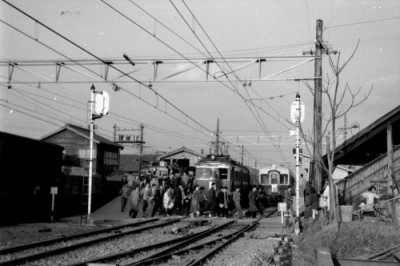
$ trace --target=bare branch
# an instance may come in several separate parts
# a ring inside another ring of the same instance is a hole
[[[360,40],[359,38],[356,46],[356,47],[351,55],[343,65],[339,68],[338,73],[340,73],[347,65],[354,56],[358,48],[360,41]]]
[[[311,87],[307,81],[304,81],[303,83],[310,91],[313,96],[314,96],[314,92],[312,87]]]

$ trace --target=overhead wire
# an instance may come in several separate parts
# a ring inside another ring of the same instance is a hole
[[[355,25],[366,24],[379,22],[393,20],[400,19],[400,16],[396,17],[394,17],[381,19],[371,20],[356,22],[344,24],[342,24],[330,26],[325,27],[325,29],[337,28],[344,27],[353,26]]]
[[[97,59],[104,63],[104,61],[102,59],[98,58]],[[92,55],[94,55],[84,49],[83,50],[85,51]],[[42,25],[43,26],[49,29],[50,31],[50,28],[46,27],[48,26]],[[144,83],[143,85],[147,87]],[[78,47],[82,49],[81,47],[77,46]],[[59,35],[60,37],[63,35]],[[75,45],[77,44],[72,43]],[[55,33],[57,34],[58,33],[54,32]],[[210,130],[206,129],[207,130],[209,131]],[[25,14],[27,15],[26,12]],[[31,18],[33,19],[32,16]],[[140,83],[139,80],[138,82]],[[66,40],[68,40],[67,38]]]
[[[107,65],[107,62],[86,49],[49,27],[43,23],[34,18],[22,10],[8,2],[9,1],[4,0],[4,2],[19,12],[42,26],[51,32],[55,34],[69,43],[83,51],[93,57]],[[209,132],[213,132],[184,112],[174,104],[167,99],[152,88],[149,85],[145,84],[129,75],[128,77],[152,91],[158,97],[162,99],[176,110],[201,128]],[[127,74],[122,71],[111,64],[108,66],[119,72],[122,74]],[[175,119],[188,126],[188,124],[170,115],[169,116]],[[125,89],[128,94],[134,95],[134,94]],[[108,5],[108,4],[102,0],[100,0],[104,3]],[[138,99],[143,100],[135,95]],[[165,111],[164,113],[168,115]],[[109,83],[113,84],[112,82]]]
[[[180,55],[184,58],[188,60],[190,63],[194,64],[194,62],[189,59],[181,53],[172,47],[156,36],[155,36],[148,31],[148,30],[144,28],[136,22],[111,5],[105,1],[103,0],[99,0],[102,2],[113,10],[119,14],[123,17],[130,21],[144,31],[155,38],[168,47]],[[203,68],[198,67],[203,71],[206,71],[202,69]],[[214,78],[216,77],[211,76]],[[208,75],[210,74],[208,73],[207,73]]]
[[[164,129],[158,128],[154,126],[147,124],[146,123],[147,128],[155,128],[152,130],[156,131],[171,135],[172,136],[179,136],[180,138],[184,138],[192,140],[196,140],[200,143],[204,142],[206,140],[198,139],[197,139],[192,136],[188,136],[181,134],[174,133]],[[77,101],[74,99],[72,99],[60,94],[58,94],[60,97],[69,99],[83,106],[85,106],[85,108],[83,108],[66,103],[64,103],[59,101],[56,103],[59,103],[82,111],[87,111],[87,104]],[[112,117],[116,120],[118,120],[124,122],[128,121],[130,122],[134,122],[138,124],[141,124],[142,122],[134,120],[130,118],[124,117],[120,115],[113,114],[112,112],[109,112],[108,116],[105,118]],[[14,87],[12,91],[17,90],[21,91],[19,92],[25,94],[25,93],[38,97],[45,99],[49,101],[54,102],[54,99],[45,97],[42,95],[37,95],[34,93],[27,91],[22,90]],[[53,94],[54,92],[47,91],[43,88],[41,88],[41,90],[45,90],[48,94],[49,93]],[[103,129],[100,126],[99,129]],[[35,87],[31,85],[30,85],[28,86]],[[126,121],[122,120],[125,119]]]
[[[72,61],[74,61],[63,54],[59,53],[59,52],[43,43],[38,40],[35,41],[37,41],[53,51]],[[197,129],[192,127],[185,122],[165,112],[164,113],[168,116],[169,116],[174,119],[198,131]],[[127,93],[132,95],[136,97],[138,99],[144,102],[153,107],[155,106],[142,98],[135,95],[128,91],[126,91]],[[26,36],[30,38],[32,38],[32,37],[24,33],[18,29],[14,27],[6,22],[1,20],[2,22],[20,32]],[[97,75],[97,73],[92,71],[91,69],[85,68],[86,69]],[[186,117],[187,117],[189,118],[190,117],[186,115]],[[78,65],[80,65],[79,63]],[[82,67],[84,67],[83,65]]]
[[[192,16],[193,18],[202,30],[213,46],[222,58],[223,58],[223,56],[210,37],[200,23],[194,14],[188,6],[184,0],[182,0],[183,3]],[[254,114],[252,110],[247,104],[249,100],[249,99],[245,99],[239,92],[236,88],[237,92],[245,102],[249,109],[253,114],[254,117],[254,115],[258,116],[258,120],[256,117],[256,119],[262,128],[266,131],[267,135],[269,134],[267,129],[259,113]],[[190,28],[186,20],[176,7],[171,0],[170,1],[170,2],[175,8],[185,22],[188,27]],[[238,80],[239,78],[234,70],[231,68],[229,64],[225,61],[225,62],[235,76],[236,76]],[[251,98],[245,86],[244,87],[242,83],[239,83],[242,85],[246,92],[249,98]],[[281,155],[283,157],[282,151],[274,145],[274,146]],[[195,34],[198,39],[199,39],[196,33],[192,30],[193,34]],[[251,105],[255,106],[255,105],[250,99]],[[202,44],[204,47],[204,44],[199,40]]]
[[[170,1],[170,2],[181,17],[187,26],[190,28],[192,32],[212,59],[213,59],[212,55],[206,46],[201,40],[199,37],[191,27],[187,21],[179,10],[171,0]],[[184,1],[182,1],[188,9],[194,19],[200,27],[219,54],[220,56],[230,69],[232,73],[236,74],[229,65],[226,61],[223,56],[219,51],[218,49],[212,41],[211,39],[200,24],[195,16],[188,7]],[[247,99],[242,96],[236,87],[230,80],[229,76],[225,75],[229,82],[232,86],[233,90],[232,91],[239,95],[248,107],[249,107],[248,104]],[[221,72],[225,73],[224,72],[223,68],[217,63],[218,67],[220,68]],[[254,115],[253,111],[249,108],[252,113]]]
[[[130,3],[134,5],[147,15],[157,22],[166,29],[181,40],[190,46],[201,54],[205,56],[206,56],[202,51],[186,40],[170,28],[153,16],[147,11],[138,4],[131,0],[129,0]]]

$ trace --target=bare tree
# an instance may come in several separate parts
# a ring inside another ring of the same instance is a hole
[[[322,135],[328,136],[327,147],[327,158],[328,164],[324,165],[322,158],[315,161],[322,162],[319,166],[328,176],[330,192],[330,220],[336,223],[338,222],[339,214],[337,203],[337,199],[336,190],[333,183],[332,174],[334,170],[334,165],[333,165],[336,147],[337,146],[336,127],[337,120],[339,119],[348,113],[354,108],[366,101],[372,92],[373,85],[364,96],[360,96],[361,88],[355,91],[352,90],[348,83],[345,83],[344,87],[342,90],[340,75],[345,68],[353,58],[359,46],[359,40],[351,56],[341,64],[340,59],[340,52],[335,57],[328,53],[331,75],[327,74],[323,85],[322,92],[327,98],[329,105],[329,111],[325,116],[325,124]],[[305,140],[307,149],[310,153],[309,143],[313,143],[314,140]],[[307,83],[304,84],[312,91],[312,87]],[[304,138],[307,138],[303,132],[301,128],[301,133]],[[322,156],[322,154],[318,154],[316,156]]]

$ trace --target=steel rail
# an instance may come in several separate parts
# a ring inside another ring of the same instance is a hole
[[[182,249],[172,253],[170,253],[144,261],[141,262],[141,265],[147,265],[155,263],[156,264],[163,261],[166,261],[175,255],[178,256],[196,249],[200,249],[207,245],[214,244],[222,240],[234,236],[232,235],[240,234],[248,230],[249,230],[250,225],[247,225],[243,227],[245,228],[240,228],[240,229],[232,233],[203,243],[190,247]],[[194,260],[190,261],[193,262]]]
[[[160,218],[152,218],[152,219],[140,221],[123,225],[115,226],[103,229],[93,231],[84,233],[80,233],[67,236],[40,241],[12,247],[3,249],[0,250],[0,254],[4,254],[11,253],[32,248],[53,244],[58,242],[67,241],[73,239],[86,237],[94,235],[99,234],[105,233],[124,228],[129,227],[131,227],[158,220]]]
[[[152,249],[158,248],[169,245],[178,243],[183,241],[190,240],[191,240],[199,235],[203,234],[210,231],[215,229],[211,227],[211,229],[182,237],[165,241],[137,248],[123,252],[104,256],[76,263],[65,265],[68,266],[81,266],[86,265],[90,263],[100,263],[104,262],[118,259],[118,258],[127,256],[144,251]]]
[[[85,246],[91,245],[100,242],[105,241],[124,236],[125,235],[133,234],[141,232],[147,230],[175,223],[181,219],[173,219],[158,224],[142,227],[131,231],[119,233],[112,235],[104,237],[83,242],[72,245],[54,249],[43,252],[38,253],[17,258],[12,260],[0,262],[0,266],[20,264],[48,257],[59,254]]]
[[[185,265],[186,266],[191,266],[198,265],[207,259],[235,240],[245,232],[252,229],[253,228],[257,225],[259,220],[261,220],[261,218],[259,218],[259,219],[255,221],[250,225],[249,225],[238,233],[234,235],[232,235],[232,237],[225,242],[218,246],[212,249],[212,250],[202,257],[194,261],[192,261]]]
[[[171,247],[156,253],[148,256],[133,263],[125,265],[123,266],[132,266],[143,265],[149,262],[155,261],[154,260],[154,258],[163,256],[175,251],[176,250],[180,248],[190,244],[215,232],[230,224],[234,223],[237,220],[232,220],[214,228],[209,230],[190,239],[175,245]]]
[[[224,239],[229,238],[226,244],[232,241],[238,237],[245,232],[252,229],[263,217],[253,221],[251,225],[247,225],[240,229],[234,232],[224,236],[194,246],[187,248],[182,249],[172,253],[168,253],[168,251],[163,251],[158,254],[159,256],[154,255],[150,258],[146,260],[143,260],[130,264],[124,266],[145,265],[149,265],[170,259],[173,255],[179,255],[190,252],[191,250],[200,249],[207,245],[214,244]],[[190,263],[197,263],[196,260],[192,260],[186,265],[193,265]],[[276,210],[269,213],[268,216],[272,215]],[[212,255],[208,253],[206,258]],[[224,243],[221,248],[226,245]],[[174,247],[174,249],[176,248],[178,247]],[[192,243],[187,243],[190,244]]]

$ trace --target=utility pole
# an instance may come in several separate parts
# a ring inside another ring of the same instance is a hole
[[[323,41],[323,21],[319,19],[316,22],[316,32],[315,51],[309,51],[303,52],[303,55],[315,54],[314,86],[314,103],[313,138],[313,158],[314,176],[312,176],[312,183],[318,192],[321,188],[322,176],[322,111],[322,52],[337,54],[337,51],[330,51],[326,46]]]
[[[317,20],[316,29],[315,57],[315,68],[314,91],[314,123],[313,121],[314,135],[313,158],[315,165],[313,185],[317,188],[317,191],[319,191],[321,187],[322,177],[322,114],[322,40],[323,42],[322,35],[323,20]]]

